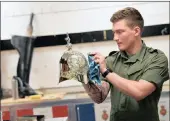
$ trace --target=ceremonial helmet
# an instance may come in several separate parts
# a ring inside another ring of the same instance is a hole
[[[67,49],[63,54],[60,59],[59,63],[60,67],[59,65],[60,72],[59,83],[67,80],[76,80],[80,82],[84,83],[84,82],[86,79],[88,68],[88,63],[86,57],[80,52],[72,50],[72,44],[70,42],[70,38],[68,34],[67,33],[67,37],[65,39],[67,43],[66,48],[67,46]]]

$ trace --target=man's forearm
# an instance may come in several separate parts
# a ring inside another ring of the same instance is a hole
[[[100,85],[96,85],[92,83],[83,84],[83,85],[85,89],[88,94],[92,99],[94,101],[97,103],[102,103],[106,98],[108,94],[110,87],[110,86],[107,82],[103,82],[102,85],[98,86]]]
[[[142,92],[140,83],[137,81],[129,80],[121,77],[115,73],[109,73],[106,78],[106,79],[110,81],[110,83],[114,85],[116,87],[121,91],[126,94],[136,99],[136,100],[140,100],[142,96]]]

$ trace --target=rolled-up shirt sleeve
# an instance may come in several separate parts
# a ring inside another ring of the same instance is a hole
[[[154,58],[153,57],[151,61],[147,66],[145,70],[144,68],[144,72],[141,78],[143,80],[153,83],[158,89],[162,87],[163,83],[169,79],[169,78],[168,60],[164,53],[161,53],[157,54]]]

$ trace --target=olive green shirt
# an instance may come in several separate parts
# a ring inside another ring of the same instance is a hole
[[[160,50],[151,48],[146,46],[144,42],[142,40],[143,44],[142,49],[137,53],[135,55],[129,56],[124,52],[119,51],[111,53],[106,59],[106,63],[107,67],[120,76],[127,79],[131,80],[138,81],[141,79],[148,81],[152,83],[156,86],[156,90],[151,94],[142,100],[138,101],[137,101],[133,98],[119,91],[114,85],[110,84],[111,94],[110,92],[111,102],[111,114],[110,121],[159,121],[158,109],[157,107],[160,96],[162,89],[163,83],[169,79],[168,66],[168,60],[164,53]]]

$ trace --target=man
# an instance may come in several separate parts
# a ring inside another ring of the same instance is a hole
[[[108,57],[106,58],[98,52],[91,53],[94,57],[94,61],[100,65],[100,71],[103,78],[102,85],[99,85],[88,82],[89,83],[83,85],[90,97],[97,103],[102,103],[106,98],[110,90],[111,106],[110,121],[159,121],[158,109],[157,105],[161,94],[162,88],[164,82],[169,79],[168,66],[168,60],[164,53],[160,50],[151,48],[146,46],[143,40],[141,40],[141,35],[143,30],[144,22],[143,18],[139,12],[139,11],[134,8],[128,7],[114,13],[110,20],[113,24],[113,29],[114,39],[116,42],[120,51],[110,53]]]

